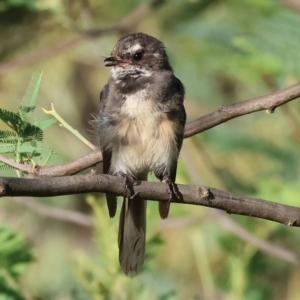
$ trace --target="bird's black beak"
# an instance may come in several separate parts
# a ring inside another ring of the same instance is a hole
[[[114,57],[109,57],[104,60],[106,68],[107,67],[109,67],[117,65],[119,61]]]

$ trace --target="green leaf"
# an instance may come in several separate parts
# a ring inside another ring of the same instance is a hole
[[[19,136],[22,130],[23,124],[23,122],[21,118],[18,114],[0,108],[0,119],[16,132]]]
[[[29,107],[24,106],[20,105],[19,107],[18,105],[18,114],[24,122],[25,121],[29,121],[30,114],[29,113],[34,111],[36,107],[35,106]]]
[[[42,71],[37,71],[39,72],[35,72],[32,77],[28,87],[24,96],[21,102],[21,106],[24,107],[35,107],[36,105],[38,95],[41,82],[43,73]],[[29,112],[28,110],[28,114],[32,112],[34,110],[30,110]]]
[[[43,166],[47,165],[48,164],[52,165],[53,164],[55,163],[55,158],[57,154],[53,148],[51,148],[51,149],[44,153],[43,156],[44,157],[45,157],[44,161],[40,164]]]
[[[25,243],[24,237],[20,235],[13,230],[6,224],[0,224],[0,241],[1,239],[0,248],[0,259],[2,267],[7,266],[12,267],[19,263],[22,263],[32,261],[33,256],[32,255]],[[11,274],[11,269],[7,271]]]
[[[27,264],[33,260],[33,256],[30,250],[26,244],[24,237],[17,233],[13,230],[6,224],[1,223],[0,226],[0,263],[1,267],[0,278],[0,299],[10,299],[16,300],[18,299],[23,300],[26,298],[22,295],[21,288],[19,281],[20,275],[24,274]]]
[[[40,86],[42,78],[42,72],[35,72],[32,77],[25,94],[18,108],[18,113],[22,120],[26,122],[28,122],[30,118],[36,107],[36,104],[38,96]]]
[[[34,152],[35,148],[29,145],[23,144],[25,145],[21,145],[19,148],[19,153],[28,153],[30,154]]]
[[[45,120],[42,121],[39,121],[35,123],[35,126],[39,127],[42,130],[44,130],[54,124],[57,123],[57,119],[53,118]]]
[[[0,152],[1,154],[10,153],[14,153],[16,150],[16,146],[11,144],[1,144],[0,142]]]
[[[13,130],[0,130],[0,152],[10,156],[12,160],[17,161],[21,164],[43,163],[44,164],[50,160],[53,154],[53,150],[47,153],[42,156],[43,150],[43,131],[50,126],[58,122],[54,117],[47,120],[39,121],[31,121],[31,114],[35,111],[38,94],[43,72],[36,72],[32,77],[24,97],[21,103],[18,107],[18,112],[16,113],[1,109],[0,110],[0,119],[9,126]],[[2,170],[13,169],[13,167],[9,166],[2,162],[0,162],[0,169]]]
[[[43,131],[38,127],[29,123],[27,123],[23,130],[21,135],[24,139],[26,141],[32,141],[30,140],[38,141],[42,141],[43,139]]]
[[[16,133],[12,131],[0,131],[0,149],[2,149],[2,154],[3,153],[5,153],[5,149],[4,151],[3,149],[9,147],[10,150],[12,148],[10,147],[15,147],[18,145],[18,141],[19,139]],[[10,152],[11,152],[11,150],[7,151]]]
[[[9,165],[2,162],[0,162],[0,170],[7,171],[7,170],[11,170],[16,169],[14,167]]]
[[[0,142],[8,140],[15,140],[17,138],[17,134],[15,132],[11,131],[4,131],[0,130]]]

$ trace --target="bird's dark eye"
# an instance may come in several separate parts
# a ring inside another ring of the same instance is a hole
[[[142,52],[138,52],[133,55],[133,59],[136,61],[140,61],[143,57],[143,53]]]

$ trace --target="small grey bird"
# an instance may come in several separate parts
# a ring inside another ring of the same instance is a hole
[[[183,104],[184,96],[184,88],[180,80],[174,76],[163,43],[151,36],[141,33],[136,33],[125,36],[118,41],[109,57],[104,60],[106,66],[111,67],[111,76],[101,92],[100,97],[100,114],[99,118],[100,144],[103,156],[103,174],[113,174],[124,177],[127,184],[133,180],[147,180],[148,172],[153,172],[158,179],[168,184],[171,201],[175,195],[173,186],[176,176],[177,161],[183,140],[186,115]],[[118,242],[119,246],[119,258],[121,267],[126,275],[132,276],[139,272],[144,262],[145,250],[146,216],[146,202],[136,195],[130,198],[124,198],[120,218]],[[106,194],[107,202],[110,218],[115,216],[117,205],[116,196],[112,194]],[[167,218],[170,203],[159,202],[159,213],[162,218]]]

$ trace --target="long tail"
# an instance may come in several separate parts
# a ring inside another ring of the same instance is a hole
[[[126,275],[133,276],[140,271],[142,266],[144,262],[145,252],[146,222],[146,209],[147,201],[141,199],[137,196],[132,199],[124,198],[124,199],[120,216],[119,233],[118,239],[119,241],[119,259],[121,267]]]

